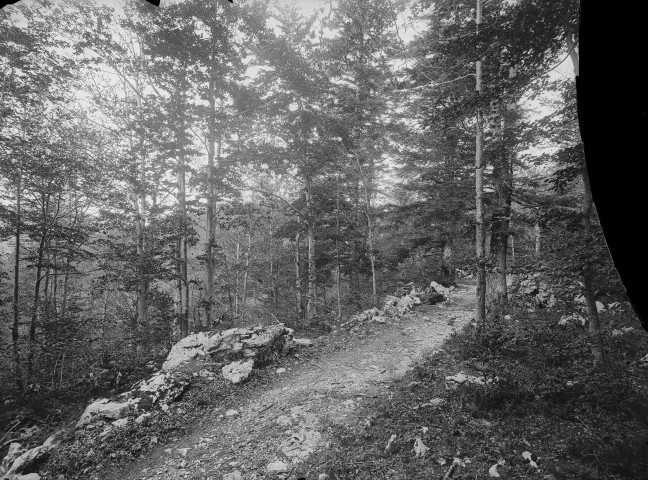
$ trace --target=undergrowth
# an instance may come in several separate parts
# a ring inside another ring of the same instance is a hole
[[[470,326],[449,338],[442,350],[418,365],[408,376],[397,383],[389,394],[375,400],[365,407],[363,420],[356,426],[331,430],[332,446],[300,467],[297,477],[318,478],[319,473],[327,473],[331,479],[407,479],[443,479],[455,457],[463,462],[451,477],[457,479],[489,478],[489,467],[503,460],[497,471],[504,478],[542,478],[548,480],[585,480],[614,479],[645,480],[648,476],[648,368],[640,366],[639,359],[648,352],[648,334],[639,328],[637,319],[626,319],[636,330],[620,336],[603,335],[607,366],[599,370],[593,369],[587,332],[582,326],[558,326],[559,313],[545,310],[510,309],[488,320],[486,324],[477,328]],[[464,384],[455,390],[446,388],[445,377],[460,372],[485,377],[486,385]],[[413,449],[417,436],[430,450],[418,458]],[[536,468],[522,457],[525,450],[538,457]],[[392,434],[396,436],[389,454],[384,450]],[[434,397],[446,401],[437,407],[429,404]]]

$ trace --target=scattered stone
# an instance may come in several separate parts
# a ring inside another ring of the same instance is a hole
[[[615,329],[611,332],[611,336],[614,337],[620,336],[624,334],[623,333],[621,330]]]
[[[244,480],[243,476],[239,470],[236,470],[232,472],[224,475],[222,479],[223,480]]]
[[[150,413],[144,413],[140,415],[135,419],[135,423],[140,424],[145,424],[149,421],[152,416],[152,414]]]
[[[126,426],[128,423],[128,418],[122,418],[112,422],[112,424],[113,426],[118,428]]]
[[[295,338],[293,341],[293,344],[298,347],[310,347],[314,345],[313,341],[304,338],[300,339]]]
[[[276,423],[282,426],[286,427],[292,425],[292,421],[290,417],[286,415],[281,415],[276,419]]]
[[[428,403],[430,406],[437,407],[446,403],[446,400],[442,398],[434,398]]]
[[[186,457],[188,453],[191,448],[185,447],[187,448],[178,448],[177,451],[184,457]]]
[[[388,453],[393,453],[396,451],[396,447],[394,443],[397,437],[396,434],[392,434],[387,443],[385,448],[385,452]]]
[[[225,414],[226,417],[233,417],[239,415],[239,414],[238,410],[232,409],[228,410],[227,410]]]
[[[330,478],[326,473],[322,473],[318,475],[318,480],[328,480]]]
[[[446,376],[445,381],[446,389],[456,389],[458,385],[461,385],[465,383],[471,383],[475,384],[484,385],[485,383],[484,378],[470,375],[466,375],[464,372],[460,372],[453,376]]]
[[[558,325],[564,326],[570,323],[580,323],[582,327],[586,324],[586,319],[577,313],[573,313],[571,314],[562,316],[560,320],[559,321]]]
[[[277,374],[281,374],[286,372],[286,369],[284,368],[278,368],[276,371]]]
[[[251,359],[246,361],[239,361],[233,362],[228,365],[224,366],[221,371],[224,378],[235,384],[243,381],[248,378],[253,368],[254,364],[254,360]]]
[[[599,313],[605,310],[607,310],[606,309],[605,305],[601,302],[599,301],[594,302],[596,303],[597,312],[599,312]]]
[[[282,461],[277,460],[268,464],[266,467],[266,471],[269,473],[287,473],[290,469],[289,465],[286,463]]]

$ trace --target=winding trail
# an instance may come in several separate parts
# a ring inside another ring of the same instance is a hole
[[[280,374],[268,385],[259,387],[255,393],[237,407],[238,415],[227,417],[222,409],[205,418],[199,428],[171,445],[161,446],[129,467],[127,471],[111,478],[123,480],[185,479],[244,480],[278,478],[265,470],[269,463],[280,461],[290,465],[307,457],[315,450],[326,446],[326,428],[333,424],[349,424],[365,420],[358,417],[358,411],[364,399],[386,394],[390,383],[403,375],[421,358],[438,348],[452,331],[461,328],[473,318],[474,286],[461,283],[447,302],[433,306],[418,306],[396,324],[380,326],[374,334],[354,340],[346,350],[329,349],[313,361],[306,362]],[[323,341],[335,344],[339,340],[332,336]],[[238,470],[242,476],[227,476]]]

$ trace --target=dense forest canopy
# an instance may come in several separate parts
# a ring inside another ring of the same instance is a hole
[[[592,352],[597,363],[604,361],[595,337],[598,326],[597,299],[621,295],[593,206],[577,123],[574,76],[578,73],[578,0],[550,1],[368,0],[296,3],[248,0],[166,1],[158,8],[144,2],[25,1],[2,9],[0,24],[1,89],[0,94],[0,298],[3,383],[18,388],[69,388],[110,359],[131,370],[164,355],[173,342],[193,331],[257,323],[326,328],[406,284],[478,276],[478,322],[508,299],[512,277],[534,271],[561,287],[542,305],[550,307],[582,297],[593,333]]]

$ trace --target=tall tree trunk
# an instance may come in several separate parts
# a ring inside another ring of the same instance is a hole
[[[588,316],[591,339],[591,349],[595,366],[599,367],[604,364],[604,359],[602,343],[600,335],[600,322],[593,289],[594,273],[591,261],[585,260],[582,269],[583,293],[587,310]],[[586,165],[582,166],[582,178],[584,186],[584,193],[581,224],[583,240],[588,243],[591,232],[591,215],[593,204],[593,200],[589,178]]]
[[[540,255],[541,247],[541,227],[538,220],[536,220],[534,227],[535,250],[535,256],[539,256]]]
[[[45,252],[49,233],[49,214],[50,194],[41,194],[42,223],[41,232],[37,253],[36,273],[30,319],[28,360],[27,371],[27,382],[29,382],[33,373],[33,366],[36,343],[36,334],[37,330],[40,301],[41,284],[44,277],[43,272]]]
[[[595,367],[601,367],[605,362],[601,337],[600,322],[593,289],[594,277],[594,273],[592,262],[586,258],[582,267],[583,295],[585,302],[588,316],[591,341],[591,350]],[[581,231],[584,242],[589,242],[591,233],[591,217],[593,205],[593,199],[589,177],[586,163],[584,160],[581,169],[581,174],[584,190],[581,214]],[[572,63],[575,77],[579,75],[579,56],[574,43],[571,32],[567,32],[567,45]]]
[[[180,330],[183,336],[188,334],[189,328],[189,295],[188,272],[188,249],[187,245],[188,229],[188,217],[186,205],[186,183],[185,160],[183,154],[179,154],[178,159],[178,195],[181,221],[180,230],[180,235],[178,248],[179,270],[180,280],[178,286]]]
[[[336,179],[336,238],[335,242],[336,256],[337,267],[336,274],[337,308],[337,318],[340,319],[342,315],[341,296],[341,266],[339,245],[340,235],[340,203],[339,180],[339,174],[337,174]]]
[[[374,226],[373,219],[371,215],[371,205],[370,190],[367,186],[367,182],[363,177],[363,186],[365,197],[365,213],[367,221],[367,230],[368,228],[367,236],[369,248],[370,259],[372,279],[372,303],[375,308],[378,303],[377,286],[376,282],[375,261],[374,241],[373,237],[374,231]]]
[[[477,268],[476,307],[476,321],[479,323],[484,323],[486,319],[486,268],[485,270],[486,261],[484,247],[484,217],[483,184],[485,164],[483,157],[483,134],[482,121],[480,117],[480,109],[478,108],[476,114],[476,144],[475,167],[476,205],[475,221],[476,223],[476,246]],[[482,88],[482,60],[476,61],[476,91],[481,94]],[[482,20],[482,0],[477,0],[476,17],[476,22],[478,31]]]
[[[241,313],[241,320],[243,320],[245,316],[247,303],[247,287],[248,283],[249,271],[251,252],[251,233],[247,233],[248,241],[245,268],[243,280],[242,302]]]
[[[303,308],[302,287],[301,283],[300,264],[300,232],[297,232],[295,239],[295,258],[294,256],[296,286],[297,310],[298,320],[303,320],[304,315]]]
[[[218,132],[218,153],[215,152],[216,132],[216,114],[215,65],[217,52],[216,47],[216,34],[218,11],[218,0],[213,0],[213,18],[210,26],[211,42],[208,93],[209,110],[208,127],[208,168],[207,230],[208,236],[206,250],[206,290],[204,306],[206,325],[212,325],[212,309],[214,301],[214,262],[213,255],[215,243],[215,226],[214,211],[215,197],[214,174],[214,158],[216,154],[220,160],[221,141],[222,135]]]
[[[21,228],[22,216],[21,208],[22,196],[22,157],[19,162],[17,178],[16,197],[16,214],[14,264],[13,301],[12,343],[14,360],[14,379],[19,390],[24,390],[24,383],[22,375],[20,349],[19,344],[20,334],[19,330],[20,320],[19,297],[20,287],[19,281],[20,275]]]
[[[501,102],[498,102],[498,116],[501,121],[499,129],[500,142],[501,142],[499,155],[496,155],[493,167],[493,177],[496,196],[496,207],[493,213],[492,232],[492,243],[497,265],[497,295],[495,301],[499,303],[506,303],[508,299],[506,278],[507,270],[507,257],[512,195],[512,163],[508,145],[509,137]]]
[[[317,275],[315,263],[315,216],[313,211],[312,188],[312,179],[307,174],[306,179],[306,194],[307,224],[308,256],[308,285],[306,315],[306,320],[310,321],[313,316],[317,314],[317,296],[316,287]]]

